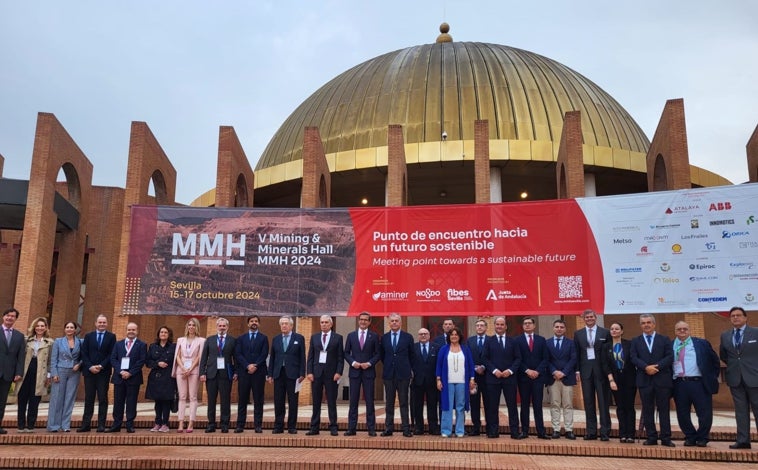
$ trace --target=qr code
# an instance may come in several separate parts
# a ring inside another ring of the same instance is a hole
[[[576,275],[574,276],[559,276],[558,278],[559,298],[564,299],[579,298],[583,298],[583,279],[581,275]]]

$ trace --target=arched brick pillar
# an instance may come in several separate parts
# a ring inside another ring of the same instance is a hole
[[[748,168],[749,182],[758,182],[758,126],[756,126],[746,146],[747,160]]]
[[[563,123],[561,138],[557,157],[556,174],[557,193],[559,199],[585,197],[584,168],[582,142],[581,111],[570,111],[565,113]]]
[[[33,150],[15,296],[15,306],[20,313],[19,325],[25,328],[31,316],[46,315],[51,271],[54,248],[58,248],[58,271],[67,274],[56,277],[51,321],[56,328],[66,320],[75,320],[78,308],[89,212],[92,188],[92,165],[54,115],[49,113],[39,113]],[[57,184],[56,180],[62,168],[67,180],[68,201],[79,211],[78,229],[61,232],[56,236],[57,216],[53,208]]]
[[[176,179],[176,171],[155,137],[146,123],[134,121],[131,126],[126,186],[123,204],[118,272],[116,290],[112,329],[119,339],[124,337],[127,323],[134,322],[140,326],[140,337],[148,343],[153,342],[157,321],[165,322],[153,316],[133,316],[129,317],[122,315],[130,233],[131,225],[131,205],[175,205]],[[151,180],[154,186],[155,198],[148,195]],[[177,320],[176,324],[185,322]]]
[[[229,126],[220,126],[219,131],[216,190],[216,207],[253,207],[254,173],[233,127]]]
[[[331,176],[319,132],[318,127],[305,127],[304,131],[303,152],[303,169],[301,199],[301,208],[330,207],[331,195]]]
[[[692,188],[691,179],[683,98],[667,101],[646,157],[648,191],[687,189]],[[665,177],[661,174],[661,169],[665,169]]]
[[[484,203],[488,203],[492,201],[490,190],[491,183],[490,178],[489,121],[487,120],[476,120],[474,123],[474,145],[475,201],[477,204]]]
[[[399,207],[407,205],[407,166],[405,152],[405,144],[402,125],[394,124],[388,125],[388,157],[387,176],[385,194],[385,203],[387,207]]]

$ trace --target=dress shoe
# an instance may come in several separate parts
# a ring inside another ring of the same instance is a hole
[[[602,436],[601,435],[600,440],[604,442],[608,442],[609,441],[609,437],[607,436]]]
[[[527,439],[529,437],[528,433],[524,432],[521,433],[519,438],[522,439]]]
[[[686,447],[691,447],[696,446],[696,441],[693,439],[686,439],[683,444]]]
[[[7,434],[7,430],[6,430],[2,428],[0,428],[0,435],[4,435]]]
[[[368,431],[368,436],[372,437],[376,437],[377,435],[376,431],[372,430]]]
[[[304,433],[307,435],[305,436],[319,435],[321,431],[312,429]]]
[[[488,433],[487,436],[487,438],[494,439],[499,438],[499,434],[493,433]],[[513,439],[513,436],[512,437]]]
[[[729,446],[730,449],[751,449],[751,444],[749,443],[736,443]]]
[[[707,447],[708,443],[708,440],[697,440],[696,442],[696,446],[699,447]]]
[[[565,435],[565,438],[571,440],[576,440],[576,435],[571,431],[567,431]]]
[[[98,427],[96,431],[98,433],[104,433],[105,431],[105,427]]]
[[[293,435],[298,433],[299,432],[295,429],[289,429],[288,432],[289,434],[293,434]]]
[[[413,437],[413,433],[411,431],[407,430],[403,432],[403,436],[407,438]]]
[[[657,439],[653,439],[649,438],[643,442],[643,445],[650,446],[652,446],[657,445]]]
[[[522,439],[521,434],[513,433],[515,434],[511,434],[511,439],[515,440],[519,440]]]
[[[548,434],[538,434],[537,438],[542,439],[548,440],[552,438],[553,437],[546,435]]]
[[[272,434],[283,434],[283,430],[281,429],[274,429],[273,431],[272,429]]]
[[[104,430],[105,433],[116,433],[121,431],[121,427],[117,427],[113,426]]]
[[[661,445],[667,447],[675,447],[676,445],[670,439],[666,439],[661,441]]]
[[[338,434],[339,434],[337,429],[333,429],[330,431],[330,435],[333,436],[338,436]]]
[[[587,434],[589,435],[585,435],[583,439],[586,440],[596,440],[597,438],[597,436],[593,434]]]
[[[473,430],[468,434],[473,437],[479,436],[481,435],[481,431],[479,430]]]
[[[215,433],[216,429],[215,426],[209,426],[205,428],[205,433]]]
[[[414,433],[414,435],[423,435],[424,433],[424,431],[422,430],[416,430],[412,433]]]
[[[127,427],[126,430],[127,433],[135,433],[135,429],[132,427]]]
[[[554,431],[551,436],[552,439],[559,439],[560,437],[560,433],[556,431]]]
[[[356,431],[354,430],[347,430],[344,434],[344,436],[354,436],[356,435]]]
[[[91,432],[91,428],[89,427],[81,427],[76,430],[77,433]]]
[[[244,430],[245,429],[241,427],[237,427],[236,429],[235,427],[234,433],[242,433]]]
[[[229,431],[229,427],[224,425],[222,425],[221,428],[221,432],[224,433],[228,433]]]
[[[381,433],[382,438],[383,437],[393,436],[393,431],[387,430],[386,430]]]
[[[254,433],[255,432],[256,433],[262,433],[262,428],[261,426],[257,426],[256,425]]]

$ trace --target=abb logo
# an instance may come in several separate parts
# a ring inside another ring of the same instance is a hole
[[[732,207],[730,202],[726,201],[728,202],[725,202],[711,203],[709,207],[709,211],[716,211],[731,210]]]

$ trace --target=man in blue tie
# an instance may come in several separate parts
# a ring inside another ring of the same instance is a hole
[[[436,366],[438,346],[430,341],[430,332],[425,328],[421,328],[418,332],[418,341],[414,346],[414,357],[412,363],[413,376],[412,383],[412,410],[415,426],[414,435],[424,435],[424,403],[426,402],[427,421],[429,434],[439,435],[439,423],[438,414],[439,392],[436,386]]]
[[[653,315],[645,314],[640,316],[641,335],[634,338],[631,344],[631,360],[637,370],[636,382],[639,390],[642,407],[642,419],[647,437],[643,445],[657,445],[659,436],[663,446],[670,447],[676,446],[671,439],[670,414],[670,403],[673,385],[672,378],[673,348],[671,340],[666,336],[656,333],[656,323]],[[660,436],[655,425],[655,416],[656,408],[659,416]]]
[[[275,414],[274,427],[272,433],[276,434],[283,433],[285,410],[285,398],[288,406],[287,426],[289,434],[297,434],[298,396],[296,389],[297,384],[305,379],[306,369],[305,340],[303,336],[293,331],[294,322],[291,316],[284,316],[279,319],[281,333],[272,339],[269,364],[270,364],[268,382],[274,384],[274,406]]]
[[[472,353],[475,366],[475,371],[476,391],[470,395],[470,401],[472,428],[469,434],[472,436],[479,436],[481,433],[481,409],[483,404],[486,416],[487,403],[486,398],[486,382],[485,369],[483,357],[484,345],[486,340],[487,322],[482,319],[476,321],[475,326],[476,334],[468,338],[467,342],[468,346]]]
[[[730,449],[750,449],[750,409],[752,408],[754,417],[758,422],[758,328],[747,326],[747,313],[742,307],[733,307],[730,311],[730,320],[733,327],[722,333],[720,347],[720,358],[727,366],[725,375],[727,384],[729,385],[735,408],[735,416],[737,427],[737,438],[735,444],[730,445]]]
[[[104,432],[108,409],[108,391],[111,375],[111,354],[116,343],[116,337],[114,333],[107,331],[109,321],[105,315],[99,315],[96,320],[96,330],[85,335],[81,347],[81,356],[85,390],[84,407],[81,426],[76,432],[89,432],[94,411],[95,400],[97,397],[98,403],[97,432]]]
[[[565,336],[567,326],[563,320],[558,319],[553,322],[554,337],[547,340],[547,347],[549,356],[548,363],[548,376],[547,385],[550,393],[551,405],[552,439],[560,439],[560,423],[562,414],[566,438],[572,440],[576,439],[573,430],[573,405],[574,387],[577,383],[575,371],[577,362],[577,352],[574,342]]]
[[[264,394],[267,372],[267,361],[269,350],[269,343],[266,335],[259,331],[260,319],[258,315],[250,315],[247,320],[249,331],[241,335],[236,339],[235,348],[235,356],[238,379],[238,409],[235,433],[240,433],[244,430],[251,391],[254,407],[254,415],[253,420],[255,433],[262,433],[262,427],[264,400]]]
[[[409,408],[408,400],[411,375],[411,364],[414,354],[413,346],[414,344],[412,335],[401,330],[402,319],[398,313],[391,313],[388,318],[390,331],[383,335],[380,345],[380,352],[383,364],[383,378],[385,390],[386,409],[385,430],[381,436],[391,436],[394,431],[394,407],[395,397],[398,397],[401,419],[401,426],[404,437],[413,437],[410,429]]]

